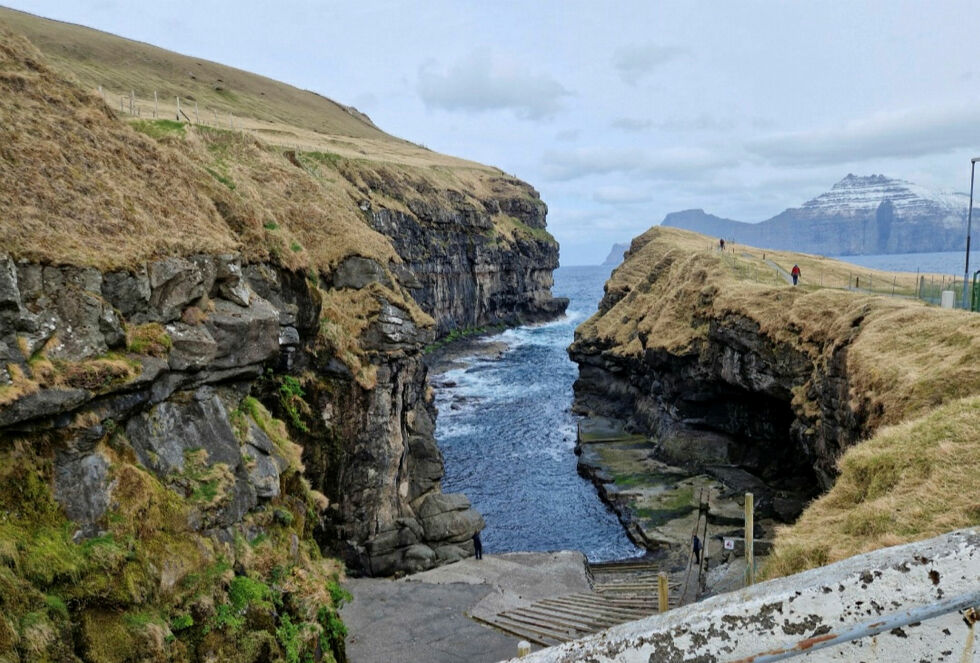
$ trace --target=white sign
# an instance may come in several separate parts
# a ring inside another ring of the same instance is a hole
[[[730,538],[725,538],[723,543],[724,549],[729,550],[734,550],[735,546],[735,540]]]

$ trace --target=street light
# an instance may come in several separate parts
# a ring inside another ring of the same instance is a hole
[[[969,309],[968,302],[968,288],[969,266],[971,235],[974,182],[974,174],[976,161],[980,161],[980,157],[971,158],[971,179],[970,200],[968,212],[968,222],[966,244],[966,252],[962,301],[962,307],[965,311]]]

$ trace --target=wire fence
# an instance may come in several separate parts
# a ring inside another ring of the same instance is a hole
[[[227,108],[212,104],[200,105],[193,95],[163,95],[153,90],[152,97],[139,95],[134,89],[127,92],[110,91],[99,84],[98,93],[107,107],[124,115],[143,120],[158,121],[173,121],[235,132],[256,137],[284,148],[298,151],[309,149],[301,146],[300,142],[283,140],[281,136],[274,136],[274,120],[259,120],[254,117],[237,115]],[[144,90],[141,94],[149,94]]]
[[[799,287],[810,290],[827,288],[861,293],[920,300],[933,305],[949,308],[962,308],[964,286],[967,290],[967,308],[976,311],[980,308],[980,288],[976,284],[978,277],[966,282],[961,276],[914,272],[885,272],[866,269],[840,262],[835,262],[815,257],[811,262],[800,262],[801,272],[798,282]],[[729,243],[722,252],[724,263],[740,278],[762,283],[780,284],[793,283],[792,272],[793,264],[785,264],[785,257],[751,247],[734,247]],[[711,250],[719,252],[718,246],[710,246]]]

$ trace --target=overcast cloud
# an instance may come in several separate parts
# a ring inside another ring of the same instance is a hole
[[[324,3],[311,0],[171,0],[165,3],[115,3],[97,0],[0,0],[16,8],[89,26],[269,76],[362,108],[387,132],[443,152],[494,165],[533,184],[549,205],[549,228],[562,244],[561,264],[599,263],[614,242],[626,242],[673,211],[697,207],[722,217],[758,222],[823,192],[848,173],[882,173],[937,188],[969,190],[969,158],[980,154],[980,71],[976,41],[978,6],[971,0],[826,0],[811,3],[758,0],[748,2],[665,0],[494,2],[372,0]]]
[[[563,98],[571,94],[560,83],[547,75],[527,71],[517,63],[494,62],[488,50],[480,50],[469,55],[442,71],[431,61],[421,65],[418,76],[418,89],[420,97],[427,106],[453,111],[476,112],[507,109],[513,111],[520,118],[535,120],[550,118],[560,109]]]
[[[635,85],[655,71],[656,69],[677,58],[684,52],[682,48],[653,44],[645,44],[641,45],[632,45],[619,48],[614,55],[613,64],[623,81],[630,85]]]

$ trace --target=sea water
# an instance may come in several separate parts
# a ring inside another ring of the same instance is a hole
[[[560,267],[555,273],[554,295],[571,299],[566,316],[554,322],[517,328],[486,338],[482,343],[498,345],[498,351],[488,354],[477,346],[472,355],[460,358],[463,366],[447,371],[435,380],[438,411],[436,438],[445,458],[444,492],[463,492],[483,515],[487,525],[481,537],[486,552],[580,550],[593,562],[643,554],[627,537],[615,514],[600,501],[593,484],[577,475],[574,451],[577,419],[570,411],[578,368],[566,355],[575,327],[596,311],[610,266]]]
[[[880,254],[836,256],[835,259],[878,270],[928,273],[949,275],[961,279],[964,272],[966,254],[965,250],[954,252],[911,253],[899,254]],[[970,250],[970,278],[980,267],[980,251]]]

